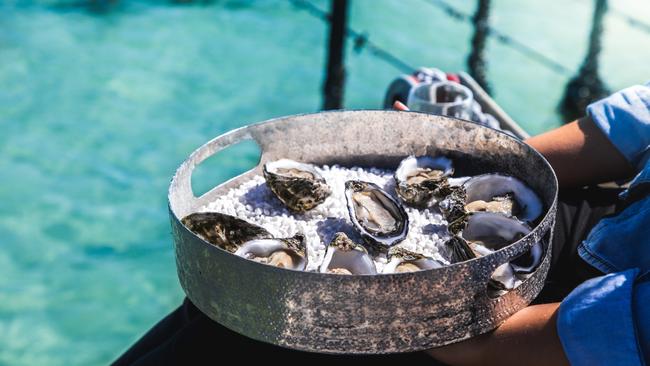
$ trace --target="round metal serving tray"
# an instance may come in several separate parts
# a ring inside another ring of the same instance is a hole
[[[198,149],[179,167],[171,183],[168,196],[178,275],[181,285],[191,301],[210,318],[243,335],[277,345],[312,352],[362,354],[416,351],[460,341],[492,330],[535,298],[541,289],[548,271],[551,254],[551,240],[557,201],[557,180],[548,162],[529,146],[503,133],[462,120],[411,112],[379,111],[335,111],[280,118],[240,128],[215,138]],[[436,269],[409,273],[353,276],[294,271],[261,264],[235,256],[202,240],[183,226],[178,219],[194,212],[231,188],[261,172],[262,165],[267,161],[286,158],[317,164],[395,168],[401,159],[410,154],[445,155],[453,159],[458,175],[473,175],[488,172],[499,172],[520,178],[539,194],[545,206],[544,214],[532,232],[516,242],[488,256]],[[223,148],[246,139],[255,140],[262,150],[261,161],[256,168],[216,187],[201,197],[194,197],[191,187],[191,173],[197,165]],[[544,250],[543,262],[520,286],[496,298],[490,296],[486,286],[495,268],[519,256],[541,240]]]

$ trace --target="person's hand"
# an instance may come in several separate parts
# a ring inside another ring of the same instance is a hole
[[[484,366],[495,365],[501,366],[516,365],[569,365],[557,333],[556,322],[559,303],[532,305],[525,308],[516,313],[508,319],[498,328],[491,332],[471,338],[461,342],[428,350],[426,352],[437,360],[450,365],[480,365]]]
[[[393,105],[393,107],[395,110],[402,111],[409,111],[410,109],[404,104],[398,100],[396,100]]]

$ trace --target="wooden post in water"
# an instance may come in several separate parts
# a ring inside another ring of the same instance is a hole
[[[327,53],[328,54],[326,70],[326,77],[323,88],[323,110],[337,109],[341,109],[343,105],[345,74],[344,58],[345,50],[345,42],[347,23],[348,0],[331,0],[330,23],[330,30]]]
[[[489,26],[488,22],[489,18],[489,14],[490,0],[478,0],[476,11],[472,19],[474,26],[474,33],[471,42],[471,51],[468,57],[467,62],[469,73],[477,82],[484,89],[489,93],[490,91],[489,85],[487,81],[486,70],[486,64],[484,52],[486,40],[489,33]]]
[[[586,107],[592,102],[607,96],[609,92],[607,88],[601,79],[598,74],[598,57],[601,50],[601,38],[603,30],[603,19],[607,9],[607,0],[595,0],[595,5],[589,42],[588,50],[582,65],[577,75],[571,79],[567,85],[563,98],[558,108],[565,122],[569,122],[584,115]]]

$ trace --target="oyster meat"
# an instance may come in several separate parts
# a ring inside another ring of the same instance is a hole
[[[415,156],[411,155],[402,161],[396,171],[394,176],[396,183],[396,193],[406,204],[417,207],[424,207],[433,198],[434,193],[439,186],[446,184],[446,177],[450,176],[453,172],[453,168],[451,160],[445,157]]]
[[[388,262],[384,268],[382,273],[401,273],[432,269],[443,267],[442,263],[430,257],[401,248],[397,247],[392,247],[388,254]]]
[[[319,268],[319,272],[323,273],[346,274],[377,274],[375,264],[365,248],[361,245],[352,241],[344,232],[337,232],[328,246],[324,259]]]
[[[406,238],[408,231],[408,215],[399,202],[375,184],[361,181],[346,181],[345,186],[345,194],[350,218],[355,228],[359,231],[366,242],[384,253],[391,246]]]
[[[244,258],[252,260],[261,263],[283,268],[298,270],[304,270],[307,264],[306,247],[304,235],[299,234],[291,238],[279,239],[272,238],[251,240],[244,243],[238,248],[235,254]]]
[[[542,202],[534,191],[518,179],[513,177],[497,174],[485,174],[473,177],[465,182],[464,186],[466,193],[466,199],[465,210],[468,212],[495,212],[510,216],[526,222],[533,222],[541,215],[543,208]]]
[[[291,210],[297,212],[304,212],[312,209],[321,203],[331,194],[331,190],[324,179],[316,170],[312,165],[298,162],[287,159],[280,159],[280,160],[269,162],[264,165],[263,174],[268,185],[272,192]]]
[[[205,241],[228,251],[232,253],[236,251],[239,246],[245,242],[256,239],[271,238],[272,236],[266,229],[243,220],[229,215],[215,212],[200,212],[191,214],[181,219],[181,223],[198,236]]]

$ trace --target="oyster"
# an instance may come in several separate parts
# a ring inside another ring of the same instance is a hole
[[[476,258],[476,253],[472,250],[467,241],[463,238],[457,235],[453,235],[452,237],[445,242],[445,247],[446,246],[449,252],[449,259],[452,264],[465,261]]]
[[[498,291],[504,291],[514,289],[520,282],[515,275],[514,267],[508,262],[497,267],[492,274],[488,285],[491,290]],[[493,251],[480,245],[472,244],[472,249],[479,257],[491,254]]]
[[[447,185],[440,188],[438,195],[446,197],[437,204],[449,224],[449,231],[453,234],[459,233],[465,226],[468,216],[465,208],[466,196],[465,188],[462,186],[455,186]]]
[[[343,232],[337,232],[328,246],[324,259],[318,270],[323,273],[348,274],[376,274],[376,268],[372,259],[364,247],[354,242]]]
[[[257,239],[245,242],[238,248],[235,254],[244,258],[252,260],[261,263],[283,268],[298,270],[305,270],[307,262],[305,238],[300,233],[292,238],[280,239],[269,238],[263,239]]]
[[[394,176],[396,183],[396,193],[406,204],[417,207],[423,207],[430,201],[438,187],[442,184],[446,184],[446,177],[453,173],[453,169],[451,160],[445,157],[415,156],[411,155],[402,161],[396,171]]]
[[[467,194],[465,208],[467,212],[494,212],[501,213],[508,216],[515,217],[522,221],[531,222],[535,220],[541,215],[543,208],[542,203],[537,194],[517,178],[498,174],[485,174],[473,177],[464,183],[464,187]]]
[[[477,256],[487,255],[508,245],[522,238],[531,231],[530,227],[522,222],[498,213],[478,212],[470,215],[466,225],[461,234],[464,239],[468,241],[471,248]],[[530,250],[509,263],[505,263],[497,268],[491,279],[496,282],[491,285],[497,289],[512,289],[519,283],[517,277],[529,274],[535,270],[541,262],[543,250],[540,242],[534,244]]]
[[[191,214],[181,219],[181,223],[194,233],[207,242],[226,250],[230,252],[235,252],[242,243],[255,239],[271,238],[272,236],[266,229],[243,220],[229,215],[215,212],[201,212]]]
[[[412,252],[402,248],[394,247],[388,253],[389,260],[383,270],[383,273],[397,273],[412,272],[443,267],[443,264],[431,258],[418,253]]]
[[[290,209],[297,212],[304,212],[310,210],[320,204],[331,194],[331,190],[322,176],[316,171],[312,165],[301,163],[287,159],[280,159],[280,160],[269,162],[264,165],[263,174],[269,187],[274,194]]]
[[[359,231],[366,242],[384,253],[389,247],[406,238],[408,231],[408,217],[406,212],[399,202],[373,183],[358,181],[346,181],[345,186],[345,194],[350,218],[355,227]]]
[[[481,245],[493,251],[498,250],[520,239],[526,235],[531,231],[530,227],[524,223],[515,219],[507,217],[499,213],[483,212],[478,212],[470,215],[466,226],[462,232],[462,237],[468,241],[475,244]]]

